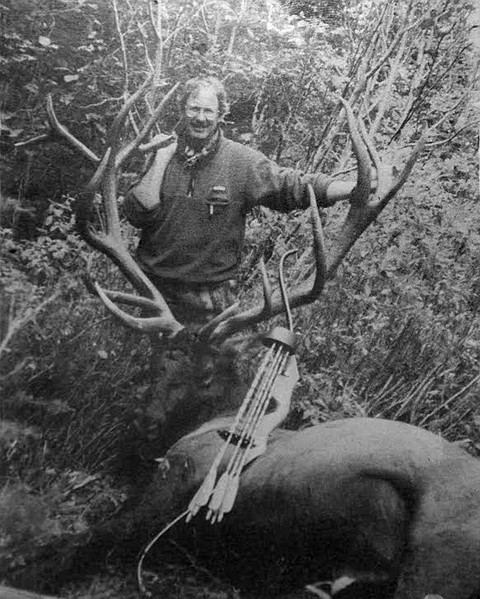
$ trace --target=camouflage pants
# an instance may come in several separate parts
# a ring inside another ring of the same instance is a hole
[[[151,280],[162,293],[174,315],[180,323],[196,328],[201,326],[222,312],[237,300],[238,286],[236,281],[230,280],[216,284],[189,284],[161,279],[151,276]]]

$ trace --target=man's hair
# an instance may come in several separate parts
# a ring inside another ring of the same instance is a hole
[[[228,113],[229,109],[226,93],[223,83],[217,78],[213,76],[200,76],[187,80],[181,89],[178,99],[178,104],[180,112],[184,111],[188,97],[193,93],[194,94],[203,89],[213,89],[217,97],[219,108],[219,114],[221,118]]]

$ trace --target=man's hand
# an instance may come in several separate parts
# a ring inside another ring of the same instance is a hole
[[[328,186],[326,194],[328,203],[330,206],[339,201],[350,199],[352,192],[355,190],[356,186],[355,182],[351,181],[334,181]]]
[[[334,181],[327,187],[327,201],[332,205],[338,201],[347,200],[354,203],[359,193],[355,182],[351,181]],[[381,165],[381,170],[378,174],[376,169],[372,167],[371,193],[377,190],[379,179],[383,188],[387,190],[394,185],[396,171],[395,166],[390,164]]]

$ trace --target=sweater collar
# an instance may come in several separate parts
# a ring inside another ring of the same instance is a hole
[[[218,129],[207,143],[199,151],[195,151],[193,148],[189,147],[187,141],[183,135],[179,135],[178,140],[178,144],[176,154],[180,156],[186,167],[192,167],[201,162],[205,162],[211,159],[217,150],[223,138],[222,130]]]

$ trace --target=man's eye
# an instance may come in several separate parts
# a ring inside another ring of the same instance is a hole
[[[203,109],[199,107],[187,107],[186,111],[189,116],[199,116],[202,112],[206,118],[214,118],[217,112],[211,109]]]

